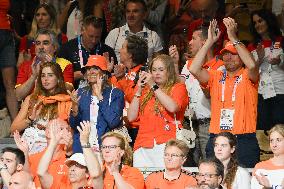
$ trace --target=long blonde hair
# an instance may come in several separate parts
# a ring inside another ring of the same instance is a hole
[[[48,29],[52,31],[57,35],[60,33],[60,29],[57,27],[56,12],[56,11],[53,5],[45,3],[41,3],[35,10],[35,11],[31,27],[31,30],[29,34],[28,33],[28,38],[33,39],[35,39],[35,37],[37,33],[40,28],[38,28],[38,25],[36,20],[36,16],[37,12],[40,8],[44,8],[47,12],[50,17],[50,24]]]
[[[161,89],[167,94],[169,94],[173,86],[179,81],[175,70],[174,60],[169,56],[165,54],[161,54],[154,58],[150,63],[150,70],[152,73],[153,64],[157,61],[161,61],[165,65],[167,73],[167,78],[166,82],[162,88]],[[143,113],[145,107],[148,102],[153,96],[154,95],[153,91],[148,88],[145,89],[149,91],[148,92],[143,99],[141,104],[140,111]],[[157,99],[155,99],[155,103],[154,108],[156,113],[158,113],[159,109],[160,109],[164,108],[162,107]]]

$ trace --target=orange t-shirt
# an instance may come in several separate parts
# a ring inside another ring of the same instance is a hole
[[[171,181],[164,178],[164,171],[155,172],[150,174],[146,179],[145,184],[146,189],[182,189],[188,187],[192,187],[197,186],[197,182],[196,179],[191,176],[190,176],[188,172],[182,170],[181,174],[180,175],[177,179]]]
[[[209,87],[211,99],[211,119],[209,131],[211,133],[217,134],[223,131],[230,132],[234,134],[239,134],[256,133],[257,104],[258,96],[258,82],[254,83],[249,79],[248,74],[248,69],[243,68],[236,73],[234,77],[230,77],[226,74],[225,84],[224,101],[222,103],[222,82],[223,72],[218,70],[209,70],[209,79],[208,83],[206,87]],[[234,118],[233,126],[232,130],[220,130],[220,115],[223,108],[235,110],[234,114]],[[233,90],[235,81],[237,77],[242,75],[241,81],[237,84],[236,89],[235,102],[232,101]]]
[[[0,29],[11,29],[10,26],[10,22],[7,16],[9,8],[10,8],[10,0],[1,0],[0,3]]]
[[[143,112],[139,111],[139,127],[138,134],[134,146],[134,150],[135,150],[141,147],[148,148],[153,148],[154,144],[154,138],[157,144],[161,144],[167,142],[169,139],[176,138],[176,126],[174,120],[174,114],[169,112],[163,108],[159,105],[161,113],[163,117],[156,113],[154,108],[155,104],[155,95],[154,94],[150,100],[147,103],[144,108]],[[180,110],[176,114],[176,120],[182,122],[184,117],[184,113],[189,102],[188,94],[184,83],[176,83],[172,88],[170,92],[170,96],[177,104]],[[142,95],[140,98],[140,108],[142,100],[147,94],[150,88],[145,88],[142,93]],[[166,122],[164,118],[169,121],[168,125],[168,129],[165,128]],[[179,127],[182,127],[181,123],[179,123]]]
[[[67,152],[63,151],[61,151],[57,159],[52,159],[52,160],[49,165],[48,169],[48,173],[53,176],[53,183],[50,189],[56,189],[60,188],[61,185],[70,185],[69,183],[68,172],[68,168],[65,164],[66,158],[65,153]],[[36,187],[40,187],[41,186],[39,178],[37,174],[37,170],[39,162],[46,150],[43,151],[36,154],[34,154],[29,157],[30,169],[32,174],[35,178],[34,180]]]
[[[136,189],[144,189],[144,178],[141,172],[137,168],[131,167],[127,165],[123,165],[121,170],[120,173],[124,180],[126,182],[132,186]],[[117,189],[117,187],[115,185],[115,181],[113,176],[111,175],[110,174],[108,170],[106,168],[106,173],[104,179],[104,189]]]

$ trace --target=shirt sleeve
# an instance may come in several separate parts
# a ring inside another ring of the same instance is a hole
[[[158,52],[162,50],[163,50],[162,42],[161,39],[156,32],[152,31],[151,30],[152,34],[153,41],[154,45],[153,43],[154,48],[154,52]]]
[[[119,33],[119,28],[114,28],[116,29],[111,30],[105,40],[105,44],[109,46],[114,49],[115,45],[115,43],[118,41],[116,40],[119,36],[118,37]]]
[[[142,174],[139,170],[135,168],[131,168],[131,170],[127,177],[126,179],[125,177],[125,181],[136,189],[144,189],[144,178]]]
[[[177,84],[173,87],[171,96],[173,99],[177,104],[179,108],[179,110],[185,110],[188,105],[189,101],[189,99],[188,94],[186,89],[186,85],[182,83],[179,83]]]

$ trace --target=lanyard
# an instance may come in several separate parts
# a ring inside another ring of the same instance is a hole
[[[236,91],[237,85],[241,82],[242,78],[242,75],[241,75],[237,77],[234,83],[233,91],[232,96],[232,102],[235,102],[236,96]],[[225,100],[225,90],[226,74],[226,69],[223,73],[222,80],[221,79],[222,85],[222,97],[221,101],[224,102]]]
[[[82,69],[84,66],[83,58],[83,54],[81,42],[81,37],[79,34],[77,38],[78,43],[79,57],[80,65]],[[95,53],[95,54],[99,54],[101,48],[101,44],[100,41],[96,48]]]

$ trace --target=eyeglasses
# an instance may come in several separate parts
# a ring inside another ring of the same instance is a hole
[[[107,145],[102,145],[101,148],[101,150],[107,150],[105,149],[113,150],[117,148],[118,147],[120,146],[116,145],[111,145],[105,146]]]
[[[172,153],[174,154],[165,153],[164,156],[164,157],[169,158],[167,157],[176,158],[182,157],[185,155],[180,154],[176,154]]]
[[[207,179],[213,178],[214,177],[219,175],[216,174],[211,174],[207,173],[205,174],[199,173],[198,172],[197,177],[203,177]]]

